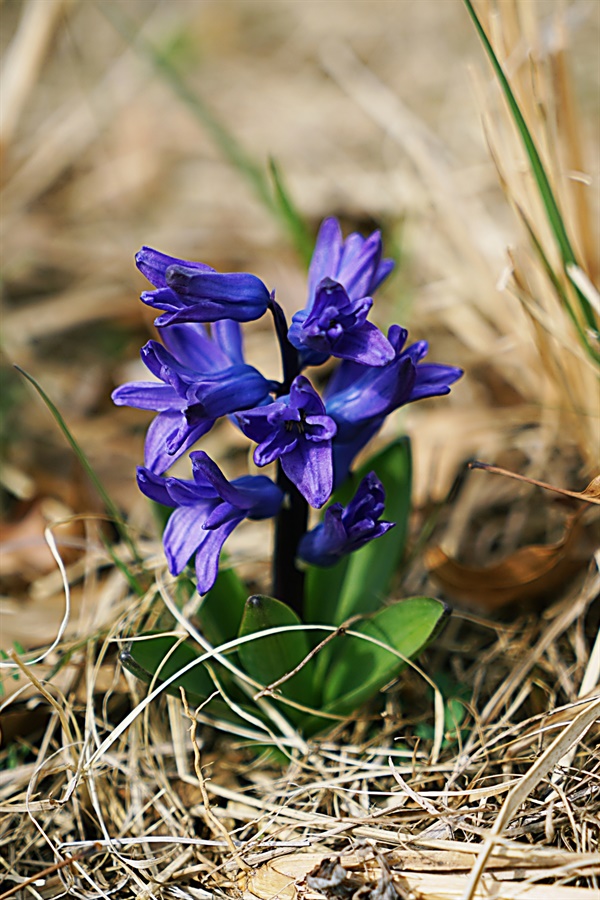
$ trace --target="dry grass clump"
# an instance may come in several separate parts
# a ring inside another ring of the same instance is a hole
[[[27,665],[28,652],[11,652],[2,662],[0,778],[0,900],[4,898],[315,898],[369,900],[490,897],[530,900],[591,900],[600,890],[599,625],[600,561],[595,510],[480,471],[450,487],[472,455],[577,492],[592,478],[600,449],[597,370],[581,339],[595,336],[565,304],[575,305],[574,282],[596,309],[598,272],[596,135],[578,114],[565,37],[578,36],[580,84],[589,84],[590,42],[598,31],[597,10],[577,1],[560,9],[524,0],[476,4],[538,147],[581,266],[563,269],[527,161],[496,82],[481,64],[473,76],[494,172],[469,105],[462,59],[482,56],[458,4],[359,2],[340,4],[269,2],[111,4],[131,15],[144,37],[172,53],[188,81],[259,155],[272,152],[310,223],[333,211],[358,224],[372,215],[398,243],[402,210],[404,266],[386,301],[389,320],[410,320],[412,334],[432,340],[432,359],[465,366],[467,376],[450,399],[406,411],[387,425],[382,440],[406,428],[413,438],[416,472],[412,551],[393,596],[440,591],[457,604],[449,626],[427,654],[384,693],[383,712],[374,705],[309,745],[272,715],[274,754],[256,750],[254,725],[236,732],[170,695],[146,704],[147,689],[119,668],[122,643],[153,625],[184,637],[193,631],[193,610],[177,610],[158,543],[148,541],[149,513],[132,480],[146,417],[109,408],[110,387],[133,376],[137,348],[152,326],[133,300],[140,287],[128,259],[142,242],[226,268],[259,270],[290,308],[303,301],[303,277],[274,224],[160,77],[92,4],[32,0],[5,6],[3,117],[1,122],[3,231],[7,299],[4,346],[8,358],[32,369],[57,403],[136,534],[142,565],[133,564],[127,547],[113,547],[141,581],[145,595],[135,595],[105,545],[117,539],[109,523],[89,514],[99,507],[50,421],[10,382],[3,485],[8,499],[2,574],[3,647],[39,648],[40,663]],[[264,532],[231,548],[256,583],[265,575]],[[207,451],[236,460],[240,449],[232,429],[211,432]],[[259,326],[250,333],[250,353],[266,358],[270,352]],[[495,178],[517,216],[511,219]]]
[[[600,811],[599,713],[600,641],[591,648],[586,635],[597,629],[598,559],[589,575],[542,615],[523,616],[507,624],[460,613],[421,665],[425,671],[452,672],[463,688],[452,719],[432,698],[418,669],[408,670],[387,694],[383,718],[368,712],[310,745],[284,737],[277,742],[287,756],[274,761],[224,726],[216,732],[173,696],[142,704],[143,687],[116,668],[115,649],[158,612],[155,587],[141,600],[116,595],[110,578],[100,574],[95,589],[106,625],[97,620],[96,634],[73,634],[48,661],[61,661],[59,677],[20,665],[14,709],[28,707],[39,723],[29,745],[33,761],[22,765],[14,756],[0,778],[1,839],[5,898],[16,894],[50,898],[67,891],[73,896],[165,897],[269,897],[322,896],[304,879],[325,860],[341,856],[340,885],[371,886],[373,898],[380,879],[416,897],[488,896],[492,886],[496,897],[596,897],[600,864],[598,815]],[[353,896],[333,891],[324,896]]]

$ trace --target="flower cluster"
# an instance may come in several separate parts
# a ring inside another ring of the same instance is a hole
[[[278,517],[290,492],[296,492],[310,507],[322,508],[350,473],[354,459],[392,411],[415,400],[446,393],[462,373],[459,368],[423,362],[429,346],[423,340],[407,347],[407,330],[393,324],[386,337],[368,318],[375,290],[390,273],[394,262],[383,258],[380,232],[365,238],[353,233],[344,240],[337,219],[329,218],[321,226],[308,275],[308,298],[305,308],[295,314],[289,327],[274,295],[258,277],[248,273],[219,273],[204,264],[184,261],[145,247],[136,255],[137,266],[156,289],[142,293],[142,302],[163,311],[155,323],[162,342],[150,340],[140,352],[153,380],[124,384],[113,392],[114,403],[156,411],[145,442],[145,465],[138,470],[138,485],[145,495],[174,509],[162,537],[171,573],[180,574],[195,553],[199,592],[206,593],[216,580],[220,551],[228,535],[243,520]],[[346,509],[336,502],[327,509],[322,523],[302,536],[293,551],[309,564],[327,566],[386,532],[394,523],[381,521],[385,501],[383,487],[373,472],[362,480]],[[191,453],[193,482],[164,476],[171,464],[194,445],[223,416],[229,416],[255,445],[254,460],[259,468],[278,461],[277,483],[266,476],[245,476],[230,483],[203,451]],[[271,381],[244,360],[241,323],[258,319],[271,311],[282,357],[282,382]],[[331,356],[341,360],[321,395],[303,371],[326,362]]]

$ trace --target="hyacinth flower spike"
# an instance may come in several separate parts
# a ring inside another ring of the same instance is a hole
[[[259,468],[279,459],[285,474],[311,506],[319,508],[329,499],[333,485],[332,444],[337,428],[331,417],[326,414],[323,402],[305,376],[299,375],[293,380],[289,395],[280,397],[273,403],[238,413],[236,417],[243,432],[258,444],[254,454],[254,461]]]
[[[372,471],[362,479],[353,498],[345,508],[339,503],[334,503],[326,510],[323,522],[304,535],[298,546],[298,555],[304,562],[321,567],[328,567],[337,563],[342,557],[359,549],[372,540],[385,534],[396,523],[379,520],[384,511],[385,494],[382,483]]]
[[[218,417],[266,402],[273,385],[254,368],[244,363],[239,324],[224,320],[213,327],[213,340],[209,338],[203,326],[193,323],[159,329],[167,348],[155,341],[150,341],[142,348],[141,357],[157,382],[133,382],[121,386],[112,393],[115,404],[154,410],[159,413],[151,424],[145,441],[145,466],[158,474],[164,473],[173,462],[210,430]]]
[[[209,323],[224,319],[246,322],[260,318],[266,311],[270,295],[268,289],[260,279],[249,273],[219,273],[209,266],[172,257],[148,247],[143,247],[136,256],[136,265],[154,286],[156,290],[143,292],[140,299],[148,305],[164,311],[156,320],[157,327],[178,323],[193,322]]]
[[[209,591],[216,580],[221,549],[227,538],[244,519],[263,519],[277,516],[282,503],[284,493],[267,476],[243,476],[229,483],[217,465],[202,450],[190,454],[194,481],[185,481],[173,477],[163,478],[143,467],[138,468],[138,484],[142,492],[152,500],[175,509],[168,521],[162,538],[170,573],[179,576],[195,553],[198,591],[203,594]]]

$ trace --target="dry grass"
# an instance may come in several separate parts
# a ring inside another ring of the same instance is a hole
[[[122,673],[115,658],[122,642],[153,621],[186,635],[194,621],[165,616],[171,602],[159,545],[147,539],[149,516],[132,483],[145,417],[109,408],[109,389],[136,371],[135,354],[151,323],[133,299],[141,286],[129,260],[142,242],[230,269],[250,267],[276,288],[290,309],[303,303],[303,275],[276,226],[190,115],[95,5],[58,0],[5,1],[0,8],[3,26],[2,233],[5,283],[4,348],[7,358],[32,370],[55,400],[139,538],[148,594],[134,598],[100,542],[98,506],[49,420],[7,372],[9,427],[3,483],[9,500],[3,562],[2,645],[39,648],[40,664],[3,669],[6,697],[0,709],[0,897],[273,898],[359,896],[364,899],[484,897],[562,900],[598,897],[600,876],[599,627],[600,560],[593,511],[585,512],[574,543],[571,511],[536,489],[473,472],[456,495],[441,503],[466,459],[475,455],[572,490],[581,490],[594,473],[600,450],[597,377],[533,243],[555,264],[555,252],[516,134],[460,4],[267,0],[191,3],[110,3],[132,16],[148,38],[170,49],[184,75],[259,159],[273,153],[303,212],[312,223],[334,211],[352,225],[376,219],[403,250],[401,273],[382,301],[380,319],[410,321],[412,333],[432,339],[432,358],[464,366],[468,374],[449,400],[410,409],[388,424],[385,437],[407,428],[413,439],[416,462],[414,553],[397,586],[397,595],[453,589],[446,569],[432,585],[423,551],[441,547],[452,564],[469,566],[450,625],[419,666],[451,678],[464,719],[453,728],[418,670],[409,669],[386,693],[384,717],[371,710],[309,745],[289,731],[277,740],[284,757],[258,756],[247,736],[211,726],[171,696],[144,706],[145,687]],[[598,60],[599,8],[593,4],[481,0],[477,5],[539,146],[582,263],[581,282],[592,300],[600,266],[597,235],[598,171],[597,88],[590,87]],[[531,606],[532,551],[509,587],[511,606],[491,615],[490,568],[526,549],[551,546],[553,568]],[[264,533],[245,531],[232,552],[255,582],[265,577]],[[232,429],[212,432],[204,448],[234,465],[243,460]],[[269,357],[267,338],[259,325],[249,333],[252,356]],[[42,528],[55,521],[49,531],[59,546],[49,554]],[[328,875],[321,862],[339,857],[341,868]],[[570,297],[571,281],[561,274],[558,287]]]

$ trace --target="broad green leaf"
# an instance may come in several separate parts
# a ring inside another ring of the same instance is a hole
[[[152,682],[158,672],[156,684],[159,684],[200,656],[200,652],[187,643],[174,636],[157,635],[132,642],[120,654],[120,661],[125,668],[146,684]],[[214,691],[214,684],[203,664],[199,664],[196,668],[186,674],[167,689],[167,693],[180,697],[179,687],[184,687],[190,703],[197,706],[208,698]],[[179,645],[170,654],[163,666],[163,661],[175,645]]]
[[[399,674],[405,664],[401,659],[386,649],[351,635],[343,635],[336,641],[337,647],[323,683],[323,711],[344,715],[348,715],[373,696],[384,686]],[[352,629],[378,639],[409,659],[418,655],[437,634],[448,615],[449,611],[443,602],[427,597],[413,597],[390,605]]]
[[[278,600],[266,596],[258,595],[247,600],[239,633],[240,637],[257,633],[257,639],[240,645],[238,653],[241,662],[247,674],[266,687],[289,673],[305,659],[311,648],[306,633],[298,630],[274,634],[261,638],[260,632],[269,628],[302,624],[294,611]],[[275,690],[285,697],[314,708],[318,703],[319,694],[314,678],[314,663],[310,661]],[[284,714],[293,721],[299,721],[305,715],[286,705]]]
[[[202,599],[195,615],[201,632],[213,646],[217,647],[235,637],[238,633],[248,595],[248,590],[233,568],[220,568],[216,581],[213,587]]]
[[[152,682],[157,686],[200,656],[201,652],[188,642],[181,643],[179,638],[169,635],[156,635],[141,641],[134,641],[122,651],[119,658],[122,665],[144,683],[148,684]],[[243,721],[220,696],[206,702],[215,692],[216,687],[204,664],[199,664],[194,668],[186,673],[166,689],[166,693],[180,698],[180,687],[185,690],[188,702],[191,707],[203,706],[203,711],[214,717],[237,723]],[[226,670],[213,661],[220,682],[229,697],[256,718],[261,719],[265,717],[257,707],[248,703],[248,698],[239,688]]]
[[[374,540],[330,569],[310,567],[307,578],[306,621],[338,625],[353,615],[369,613],[378,609],[385,600],[391,580],[403,557],[406,543],[410,510],[412,473],[410,441],[407,436],[398,439],[368,461],[337,491],[332,500],[346,504],[354,493],[362,477],[374,470],[384,486],[386,497],[384,519],[395,522],[396,526],[383,536]]]

